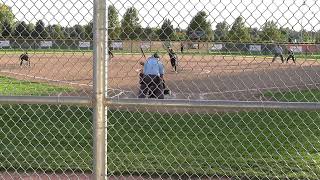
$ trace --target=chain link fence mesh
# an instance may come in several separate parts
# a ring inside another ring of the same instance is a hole
[[[288,110],[266,109],[255,110],[232,108],[202,108],[190,106],[186,108],[168,106],[165,102],[183,99],[215,103],[211,100],[251,102],[304,102],[315,103],[319,101],[319,19],[320,2],[314,0],[266,1],[233,0],[217,1],[188,1],[112,0],[107,2],[108,20],[106,25],[108,33],[107,46],[108,56],[107,77],[107,98],[120,101],[124,99],[135,100],[143,98],[162,98],[163,106],[151,107],[110,105],[107,110],[107,154],[106,175],[111,179],[127,178],[136,179],[144,178],[167,179],[319,179],[319,111]],[[44,1],[30,0],[24,2],[8,0],[0,2],[0,96],[62,96],[91,97],[93,92],[93,2],[85,0]],[[27,177],[34,179],[91,179],[93,168],[93,135],[92,108],[67,105],[9,105],[0,105],[0,148],[0,179],[11,179]]]

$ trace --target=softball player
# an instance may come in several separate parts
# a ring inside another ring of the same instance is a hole
[[[288,51],[288,56],[286,61],[288,64],[289,59],[292,59],[295,64],[296,62],[296,58],[295,58],[293,50],[290,48]]]
[[[114,56],[111,50],[109,48],[108,50],[108,54],[110,59],[114,57]]]
[[[168,51],[169,54],[171,65],[173,69],[173,71],[177,73],[177,58],[176,54],[171,47],[170,49],[169,47],[169,53]]]
[[[20,67],[21,65],[22,67],[23,61],[27,61],[29,66],[30,66],[30,60],[27,52],[20,55]]]

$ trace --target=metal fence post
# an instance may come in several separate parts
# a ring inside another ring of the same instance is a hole
[[[94,52],[93,57],[94,61],[93,68],[93,83],[94,92],[93,96],[94,104],[93,118],[94,128],[94,160],[93,175],[96,180],[106,178],[104,173],[105,169],[105,110],[104,106],[105,90],[105,44],[106,22],[106,1],[102,0],[94,0],[94,39],[93,48]]]

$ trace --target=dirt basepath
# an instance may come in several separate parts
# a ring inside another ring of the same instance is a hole
[[[286,91],[296,89],[317,88],[320,81],[320,69],[319,62],[315,60],[305,60],[301,59],[295,64],[292,62],[281,64],[279,60],[271,64],[271,58],[255,57],[225,56],[219,55],[205,56],[193,55],[187,55],[179,57],[179,73],[175,73],[171,71],[169,60],[167,56],[162,56],[162,61],[165,65],[166,73],[165,77],[167,84],[174,94],[167,98],[186,99],[203,99],[226,100],[261,100],[263,93],[270,90],[275,91]],[[31,54],[32,67],[18,67],[18,55],[5,54],[0,56],[0,74],[24,80],[40,82],[46,82],[57,85],[71,86],[77,89],[71,93],[67,93],[61,92],[65,95],[86,96],[91,95],[93,78],[93,59],[92,54]],[[108,61],[108,87],[109,97],[120,98],[136,98],[139,89],[138,78],[138,72],[141,67],[138,62],[145,60],[139,55],[130,55],[116,55],[116,57]]]

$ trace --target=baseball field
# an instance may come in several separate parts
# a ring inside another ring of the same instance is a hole
[[[168,87],[172,90],[172,95],[166,98],[185,99],[210,99],[219,100],[223,99],[234,100],[260,100],[265,98],[264,94],[269,91],[284,92],[292,90],[307,89],[317,89],[317,86],[320,81],[319,74],[319,62],[314,59],[299,59],[295,65],[292,61],[282,64],[279,58],[275,63],[271,63],[271,57],[229,55],[231,56],[217,55],[179,55],[178,73],[172,73],[168,56],[162,53],[161,58],[166,70],[165,77]],[[45,82],[54,85],[61,86],[74,87],[72,92],[56,91],[64,95],[74,95],[79,96],[86,95],[90,95],[92,87],[93,75],[93,57],[91,53],[68,53],[64,52],[56,53],[39,53],[30,53],[31,63],[31,67],[19,67],[19,54],[12,53],[0,55],[0,71],[1,75],[27,81],[38,82]],[[136,98],[139,89],[138,78],[138,72],[141,67],[138,62],[146,60],[139,54],[116,54],[116,56],[108,61],[108,96],[114,98]]]
[[[313,111],[290,111],[222,112],[191,113],[182,109],[173,111],[164,107],[158,111],[137,108],[129,111],[122,107],[108,110],[108,176],[113,177],[132,175],[141,175],[145,177],[159,176],[164,179],[172,177],[198,178],[211,179],[221,177],[226,179],[231,178],[319,179],[319,130],[320,124],[318,113]],[[318,90],[319,76],[319,61],[311,59],[300,59],[295,63],[281,64],[279,60],[271,64],[270,57],[208,55],[204,56],[180,55],[178,73],[171,72],[168,57],[162,53],[162,60],[166,68],[165,79],[173,94],[165,98],[190,99],[231,100],[318,101],[320,97]],[[89,177],[92,170],[92,109],[88,107],[37,105],[1,105],[0,110],[1,137],[0,156],[0,170],[5,171],[34,171],[52,173],[70,172],[84,174],[84,179]],[[1,95],[60,95],[89,96],[92,90],[93,59],[91,53],[30,53],[31,67],[18,67],[18,54],[0,54],[1,83],[0,90]],[[139,54],[116,54],[114,58],[108,61],[108,96],[112,98],[135,98],[139,89],[138,81],[139,61],[145,60]],[[1,173],[0,178],[13,177],[14,173]]]

